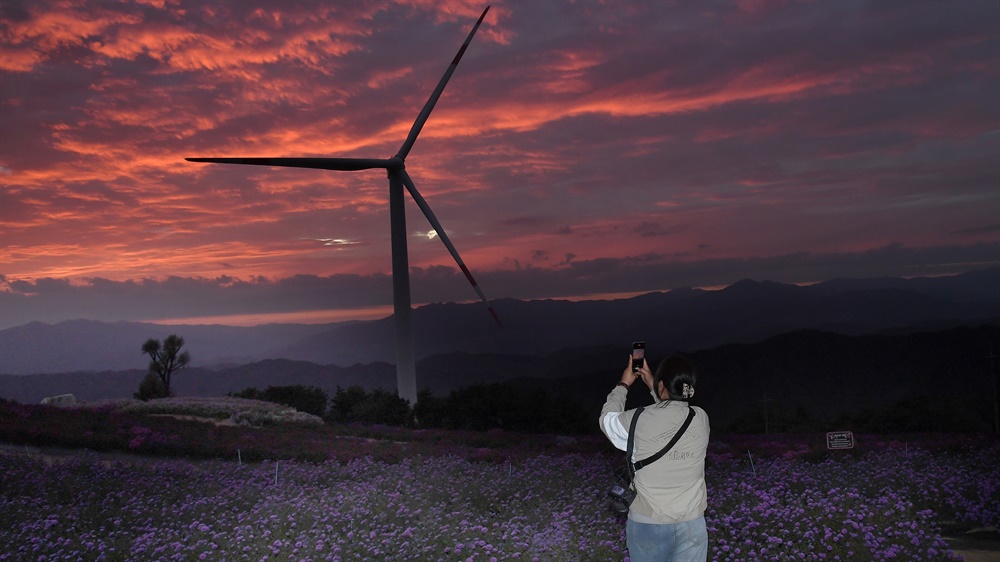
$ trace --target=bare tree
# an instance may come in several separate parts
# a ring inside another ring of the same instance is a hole
[[[174,372],[186,366],[190,361],[190,354],[186,351],[181,354],[180,350],[184,343],[184,339],[175,335],[169,335],[163,342],[162,347],[159,340],[149,339],[142,345],[142,352],[150,356],[149,374],[158,377],[162,384],[165,396],[171,396],[171,377]]]

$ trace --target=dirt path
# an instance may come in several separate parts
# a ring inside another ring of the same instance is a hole
[[[975,527],[971,525],[953,522],[942,522],[943,536],[954,553],[963,557],[964,562],[1000,562],[1000,533],[997,529],[990,527]]]

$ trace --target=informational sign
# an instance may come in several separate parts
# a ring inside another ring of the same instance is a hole
[[[829,450],[844,449],[850,449],[854,448],[854,441],[853,432],[849,431],[839,431],[835,432],[827,432],[827,446]]]

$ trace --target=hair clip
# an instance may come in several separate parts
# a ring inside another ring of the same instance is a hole
[[[695,392],[695,388],[686,383],[684,383],[682,390],[682,396],[684,399],[688,399],[694,396]]]

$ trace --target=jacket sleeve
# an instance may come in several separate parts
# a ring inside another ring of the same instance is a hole
[[[627,415],[623,412],[627,395],[627,391],[623,386],[618,385],[609,393],[602,409],[599,422],[602,431],[615,447],[623,451],[627,448],[628,429],[625,425]]]

